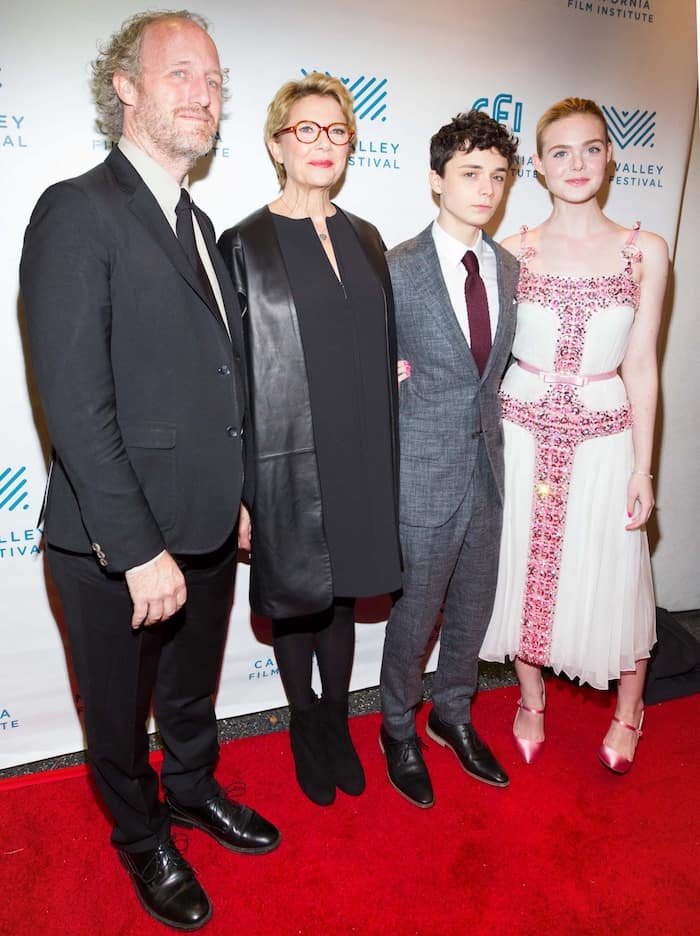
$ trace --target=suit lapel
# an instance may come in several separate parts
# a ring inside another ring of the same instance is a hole
[[[235,344],[239,345],[242,338],[242,333],[240,319],[240,309],[230,276],[215,241],[209,218],[193,203],[193,209],[203,237],[220,289],[224,306],[224,310],[229,327],[229,332]],[[221,313],[218,307],[213,310],[217,318],[221,322]]]
[[[495,361],[500,359],[502,342],[511,340],[514,309],[512,300],[517,272],[511,269],[507,261],[509,257],[487,234],[483,235],[486,242],[494,251],[496,256],[499,309],[496,330],[485,369],[480,377],[470,348],[452,305],[442,273],[430,225],[416,237],[416,259],[412,271],[414,286],[417,293],[424,297],[427,307],[433,310],[434,324],[448,339],[454,349],[461,351],[472,376],[478,381],[483,381],[488,375]]]
[[[127,196],[129,209],[147,229],[155,242],[159,245],[179,274],[205,303],[224,328],[219,309],[211,307],[210,301],[168,221],[154,196],[139,174],[118,148],[114,147],[106,161],[116,178],[119,185]],[[200,220],[201,214],[195,205],[195,213],[214,267],[213,253],[206,230],[206,224]],[[217,269],[217,277],[221,285],[221,277]]]
[[[426,305],[431,311],[433,318],[431,326],[440,331],[448,340],[457,353],[461,355],[475,378],[479,378],[477,367],[451,302],[443,276],[432,233],[432,225],[430,225],[416,237],[416,260],[412,272],[416,292],[424,298]]]
[[[491,369],[495,360],[499,358],[501,350],[500,346],[512,333],[512,320],[514,313],[513,297],[514,293],[514,284],[510,282],[511,272],[507,267],[503,250],[484,232],[483,236],[486,243],[494,250],[497,268],[497,279],[499,303],[499,308],[496,331],[493,337],[492,346],[482,378],[486,377]]]

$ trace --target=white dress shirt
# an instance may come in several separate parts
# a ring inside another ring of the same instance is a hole
[[[479,263],[479,272],[485,285],[487,297],[492,341],[495,335],[498,320],[499,300],[496,257],[493,248],[484,241],[482,232],[480,230],[475,244],[469,247],[445,231],[436,220],[432,226],[432,233],[442,273],[455,314],[468,344],[470,345],[470,334],[464,289],[467,276],[467,272],[462,260],[467,250],[473,251]]]

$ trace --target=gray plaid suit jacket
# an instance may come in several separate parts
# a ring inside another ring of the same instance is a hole
[[[497,328],[487,366],[481,378],[451,304],[441,271],[430,225],[416,237],[393,248],[387,255],[395,301],[399,359],[407,359],[411,365],[411,377],[401,383],[399,392],[400,462],[400,523],[411,526],[434,527],[442,525],[455,513],[466,493],[474,469],[480,434],[483,433],[492,470],[502,502],[504,481],[503,436],[497,391],[510,356],[515,327],[515,296],[519,272],[519,262],[484,234],[485,240],[496,251],[500,307]]]

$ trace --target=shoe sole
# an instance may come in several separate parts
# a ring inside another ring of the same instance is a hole
[[[228,842],[220,838],[213,832],[207,829],[201,825],[190,820],[174,815],[171,810],[171,824],[179,827],[198,830],[208,835],[223,847],[230,851],[241,854],[256,855],[261,855],[266,854],[276,849],[280,844],[282,837],[280,832],[276,841],[269,845],[252,848],[248,848],[240,846],[235,846]]]
[[[392,787],[407,801],[418,808],[425,809],[433,807],[435,802],[434,796],[431,802],[427,803],[422,803],[410,797],[395,784],[390,775],[387,767],[387,777]],[[382,753],[386,759],[386,756],[384,748],[380,737],[379,742],[379,746]]]
[[[429,737],[438,744],[451,750],[455,755],[460,766],[466,774],[482,783],[499,788],[506,788],[511,784],[509,779],[503,782],[489,780],[467,769],[462,762],[461,759],[451,744],[443,738],[435,733],[427,723],[426,725],[426,732]]]

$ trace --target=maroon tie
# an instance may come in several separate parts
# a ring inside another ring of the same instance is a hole
[[[474,252],[470,250],[465,253],[462,261],[467,271],[467,277],[465,283],[465,296],[470,335],[471,351],[481,377],[486,365],[492,344],[488,302],[485,285],[479,273],[479,265],[478,260]]]

